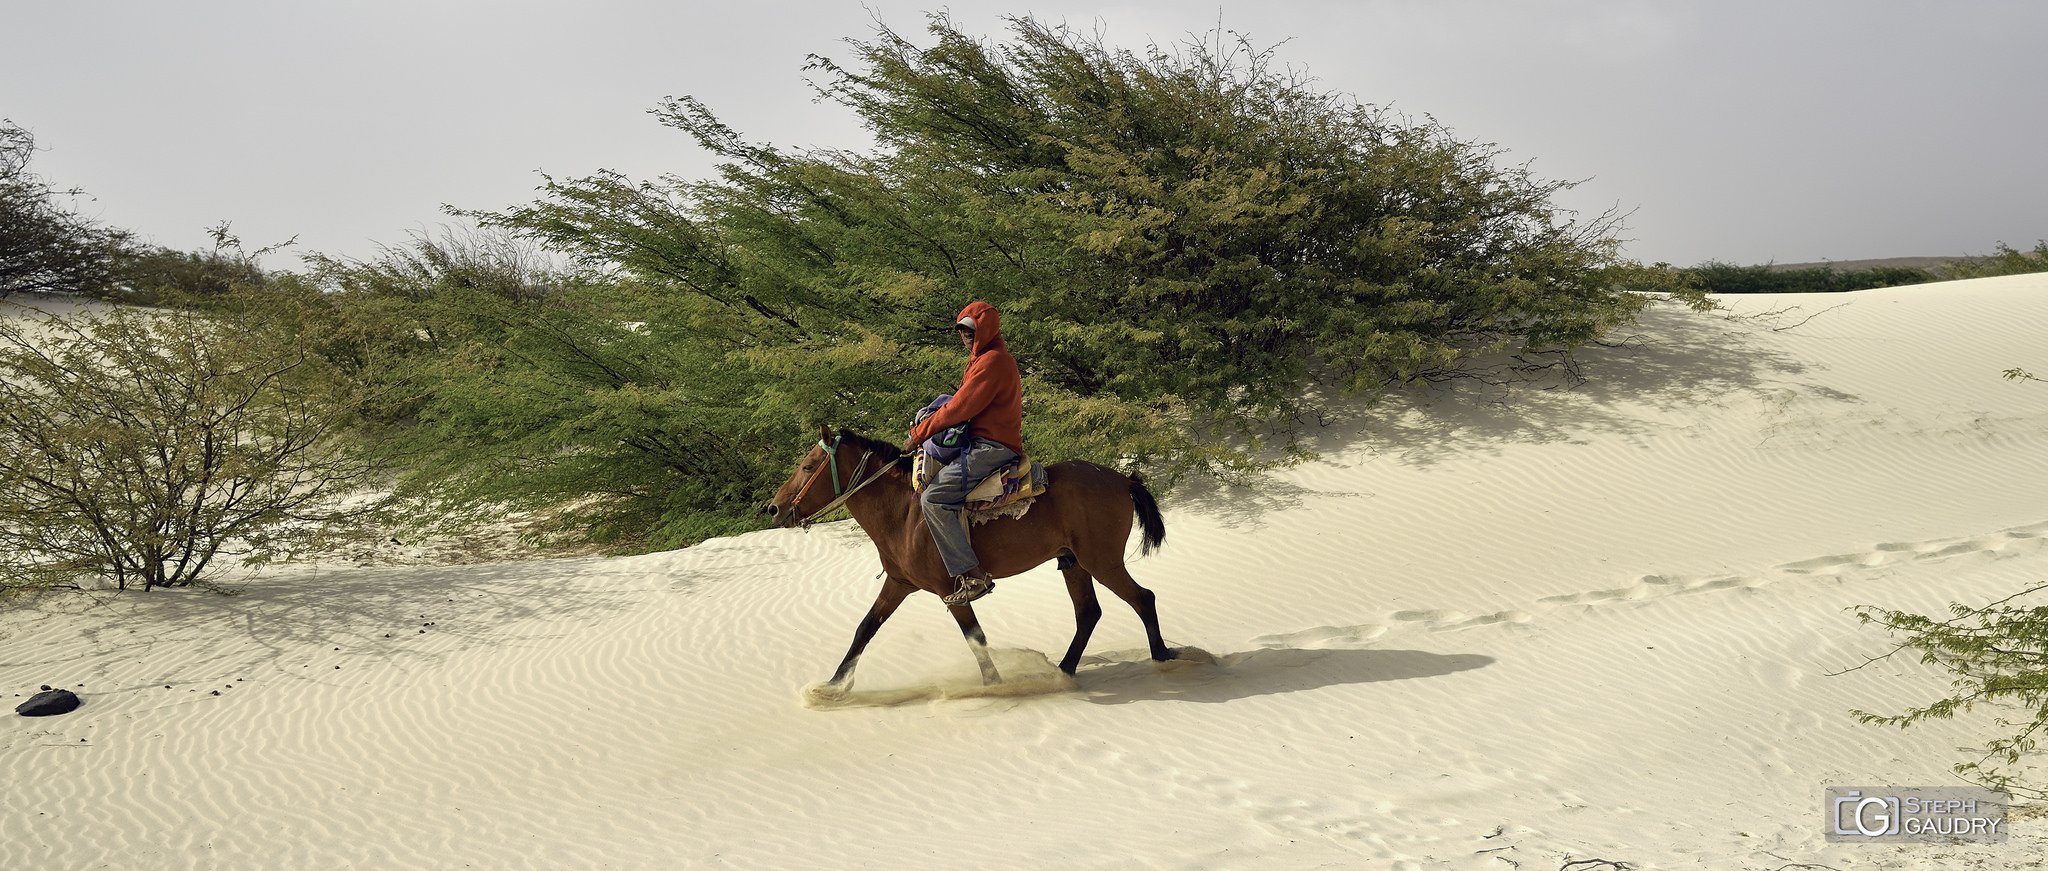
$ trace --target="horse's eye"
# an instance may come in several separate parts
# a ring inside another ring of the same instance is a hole
[[[810,471],[815,468],[815,464],[806,464],[802,467],[802,471]]]

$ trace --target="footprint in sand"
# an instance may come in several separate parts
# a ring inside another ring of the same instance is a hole
[[[1489,614],[1476,616],[1453,622],[1442,624],[1432,627],[1437,630],[1450,630],[1502,624],[1520,624],[1529,622],[1533,617],[1526,612],[1512,609]]]
[[[1677,592],[1685,593],[1704,592],[1739,588],[1752,589],[1763,586],[1767,583],[1764,579],[1750,577],[1732,576],[1708,581],[1686,587]]]
[[[1548,604],[1588,604],[1618,600],[1631,600],[1644,598],[1649,592],[1648,583],[1667,583],[1662,577],[1652,576],[1642,579],[1645,582],[1619,588],[1545,597],[1538,601]]]
[[[1465,615],[1461,612],[1450,610],[1433,609],[1429,610],[1406,610],[1397,612],[1391,616],[1394,620],[1405,622],[1419,622],[1440,623],[1462,619]]]
[[[1789,574],[1831,574],[1884,565],[1898,559],[1932,561],[1983,553],[1998,554],[2023,543],[2031,547],[2038,547],[2039,540],[2048,535],[2048,523],[2038,523],[2009,529],[1993,535],[1961,539],[1940,539],[1918,542],[1887,542],[1876,544],[1867,552],[1831,555],[1782,564],[1776,569]]]
[[[1832,574],[1853,567],[1873,567],[1882,564],[1886,558],[1886,553],[1878,551],[1859,554],[1842,554],[1820,557],[1788,563],[1778,566],[1777,570],[1792,574]]]
[[[1619,588],[1545,597],[1537,601],[1545,604],[1558,605],[1589,605],[1638,600],[1677,594],[1704,592],[1740,588],[1756,588],[1767,584],[1765,579],[1740,576],[1730,576],[1710,579],[1684,575],[1649,575],[1641,578],[1637,584]]]

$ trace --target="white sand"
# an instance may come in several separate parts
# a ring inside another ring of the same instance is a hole
[[[2048,369],[2048,277],[2027,276],[1822,296],[1734,298],[1724,313],[1653,310],[1625,347],[1585,351],[1586,384],[1571,390],[1447,388],[1358,411],[1317,433],[1325,459],[1284,473],[1260,492],[1189,486],[1166,499],[1167,546],[1132,569],[1157,594],[1168,642],[1210,652],[1215,662],[1148,663],[1137,619],[1113,598],[1074,688],[1021,696],[975,695],[973,659],[935,598],[915,596],[881,633],[863,664],[859,690],[897,705],[807,709],[800,691],[828,675],[877,586],[874,554],[852,525],[756,533],[667,554],[458,567],[301,568],[262,575],[236,599],[183,591],[50,601],[0,614],[0,700],[47,683],[80,688],[86,707],[60,718],[6,718],[0,729],[0,868],[1371,868],[1550,869],[1594,856],[1650,868],[2017,868],[2048,853],[2042,816],[2022,813],[2005,846],[1823,844],[1819,809],[1824,785],[1955,785],[1947,767],[1993,731],[1986,713],[1905,731],[1856,724],[1849,709],[1895,710],[1939,697],[1945,677],[1903,658],[1831,678],[1889,643],[1843,609],[1866,602],[1933,612],[1949,600],[1989,601],[2048,575],[2048,385],[2002,381],[2005,367]],[[1069,604],[1051,567],[1004,583],[978,610],[1012,677],[1043,678],[1072,631]]]

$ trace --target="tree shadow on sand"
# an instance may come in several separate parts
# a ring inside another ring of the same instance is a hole
[[[1638,323],[1576,353],[1567,367],[1561,357],[1500,356],[1477,360],[1456,377],[1394,390],[1378,398],[1348,396],[1323,387],[1309,393],[1310,418],[1297,422],[1296,441],[1332,464],[1386,461],[1425,468],[1475,454],[1498,454],[1511,446],[1584,441],[1596,436],[1640,434],[1661,427],[1653,418],[1682,413],[1707,401],[1787,387],[1835,401],[1857,403],[1858,398],[1818,383],[1807,364],[1777,347],[1769,321],[1697,313],[1671,306],[1653,306],[1642,313]],[[1172,508],[1195,510],[1230,525],[1257,524],[1270,512],[1300,508],[1308,497],[1373,497],[1372,493],[1332,493],[1265,474],[1248,486],[1207,479],[1186,480],[1172,492]]]
[[[1085,658],[1075,680],[1087,700],[1106,705],[1153,701],[1217,703],[1257,696],[1312,690],[1331,686],[1438,677],[1489,666],[1494,658],[1475,654],[1442,654],[1413,650],[1359,649],[1263,649],[1215,657],[1197,648],[1181,648],[1176,652],[1183,658],[1164,663],[1152,663],[1141,650]]]
[[[80,609],[84,596],[50,600],[51,614],[75,613],[90,646],[60,648],[70,660],[138,663],[142,687],[268,674],[312,676],[311,663],[344,664],[367,656],[408,667],[439,660],[462,648],[533,643],[630,608],[645,598],[646,579],[634,578],[630,567],[590,557],[503,564],[393,567],[301,566],[258,579],[246,579],[234,595],[216,595],[195,588],[102,594],[89,597],[98,604]],[[74,666],[79,664],[30,657],[0,665]]]

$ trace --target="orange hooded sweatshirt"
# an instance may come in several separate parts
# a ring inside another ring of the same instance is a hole
[[[975,336],[970,359],[961,383],[950,402],[914,427],[910,436],[911,443],[920,443],[942,430],[964,422],[969,423],[969,437],[994,440],[1022,456],[1021,427],[1022,413],[1019,369],[1001,337],[998,311],[986,302],[971,302],[960,314],[958,318],[973,318]]]

